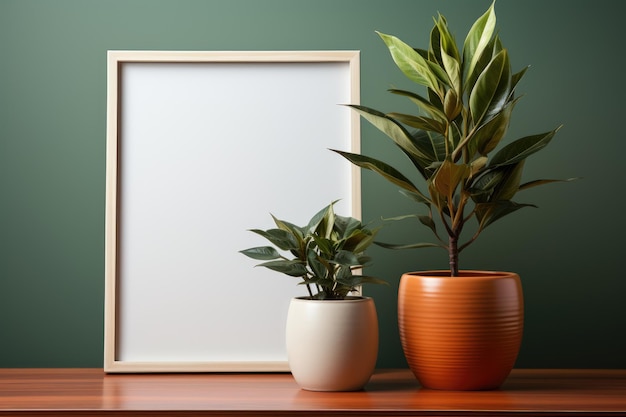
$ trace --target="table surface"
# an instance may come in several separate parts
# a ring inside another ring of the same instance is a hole
[[[451,392],[422,389],[409,370],[377,370],[364,390],[356,392],[313,392],[301,390],[289,373],[169,374],[105,374],[102,369],[0,369],[0,414],[41,415],[94,415],[115,413],[119,415],[227,415],[232,416],[255,415],[395,416],[424,415],[554,415],[626,415],[626,370],[514,370],[500,390],[473,392]]]

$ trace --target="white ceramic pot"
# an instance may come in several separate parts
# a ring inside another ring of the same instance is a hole
[[[374,301],[368,297],[351,297],[345,300],[312,300],[305,297],[291,299],[286,326],[286,343],[289,365],[294,378],[301,388],[314,391],[353,391],[362,389],[369,380],[375,368],[378,351],[378,321]]]

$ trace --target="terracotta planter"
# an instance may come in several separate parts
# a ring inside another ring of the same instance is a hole
[[[398,313],[401,341],[409,366],[424,388],[448,390],[484,390],[498,388],[508,376],[516,360],[521,342],[523,326],[523,298],[520,280],[518,274],[507,272],[473,271],[462,271],[460,277],[449,277],[449,271],[427,271],[403,274],[399,288]]]
[[[304,297],[292,299],[287,316],[286,342],[289,366],[294,378],[301,388],[314,391],[349,391],[360,390],[369,380],[375,368],[378,350],[378,321],[373,299],[366,297],[354,297],[344,300],[311,300]]]

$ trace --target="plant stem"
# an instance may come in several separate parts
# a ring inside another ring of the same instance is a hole
[[[448,248],[449,254],[449,258],[450,272],[452,277],[456,277],[459,275],[458,256],[458,238],[456,234],[449,234],[449,244]]]

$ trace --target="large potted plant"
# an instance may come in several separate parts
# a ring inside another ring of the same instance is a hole
[[[414,217],[433,232],[437,241],[402,245],[380,244],[390,248],[416,248],[437,246],[446,249],[449,255],[449,270],[441,270],[407,273],[402,276],[399,289],[398,314],[402,344],[409,366],[423,385],[430,388],[462,390],[497,388],[508,375],[516,360],[521,340],[523,323],[523,302],[519,275],[508,272],[462,270],[459,266],[459,254],[477,239],[485,229],[501,218],[531,204],[514,202],[513,198],[521,191],[557,180],[539,180],[521,183],[525,159],[548,145],[558,129],[517,139],[501,146],[518,98],[514,92],[527,67],[515,73],[511,70],[509,55],[495,32],[496,16],[493,4],[470,28],[461,49],[457,45],[444,16],[440,15],[435,19],[427,49],[414,48],[394,36],[379,33],[397,66],[411,81],[425,89],[425,93],[393,89],[393,93],[407,98],[417,106],[416,114],[386,113],[358,105],[350,106],[393,141],[408,158],[423,182],[421,186],[389,164],[372,157],[334,150],[358,166],[376,172],[395,185],[420,207],[416,214],[394,218]],[[471,223],[471,230],[466,238],[463,234]]]
[[[385,283],[385,281],[358,273],[371,259],[363,253],[373,242],[378,230],[369,228],[356,219],[335,214],[332,203],[320,211],[303,227],[272,217],[277,228],[251,231],[270,241],[273,246],[255,247],[241,251],[244,255],[264,262],[258,265],[300,279],[299,283],[306,287],[308,295],[291,299],[286,326],[286,343],[289,366],[296,382],[304,389],[318,391],[349,391],[361,389],[369,380],[375,368],[378,350],[378,322],[373,298],[360,296],[357,290],[362,284]]]

